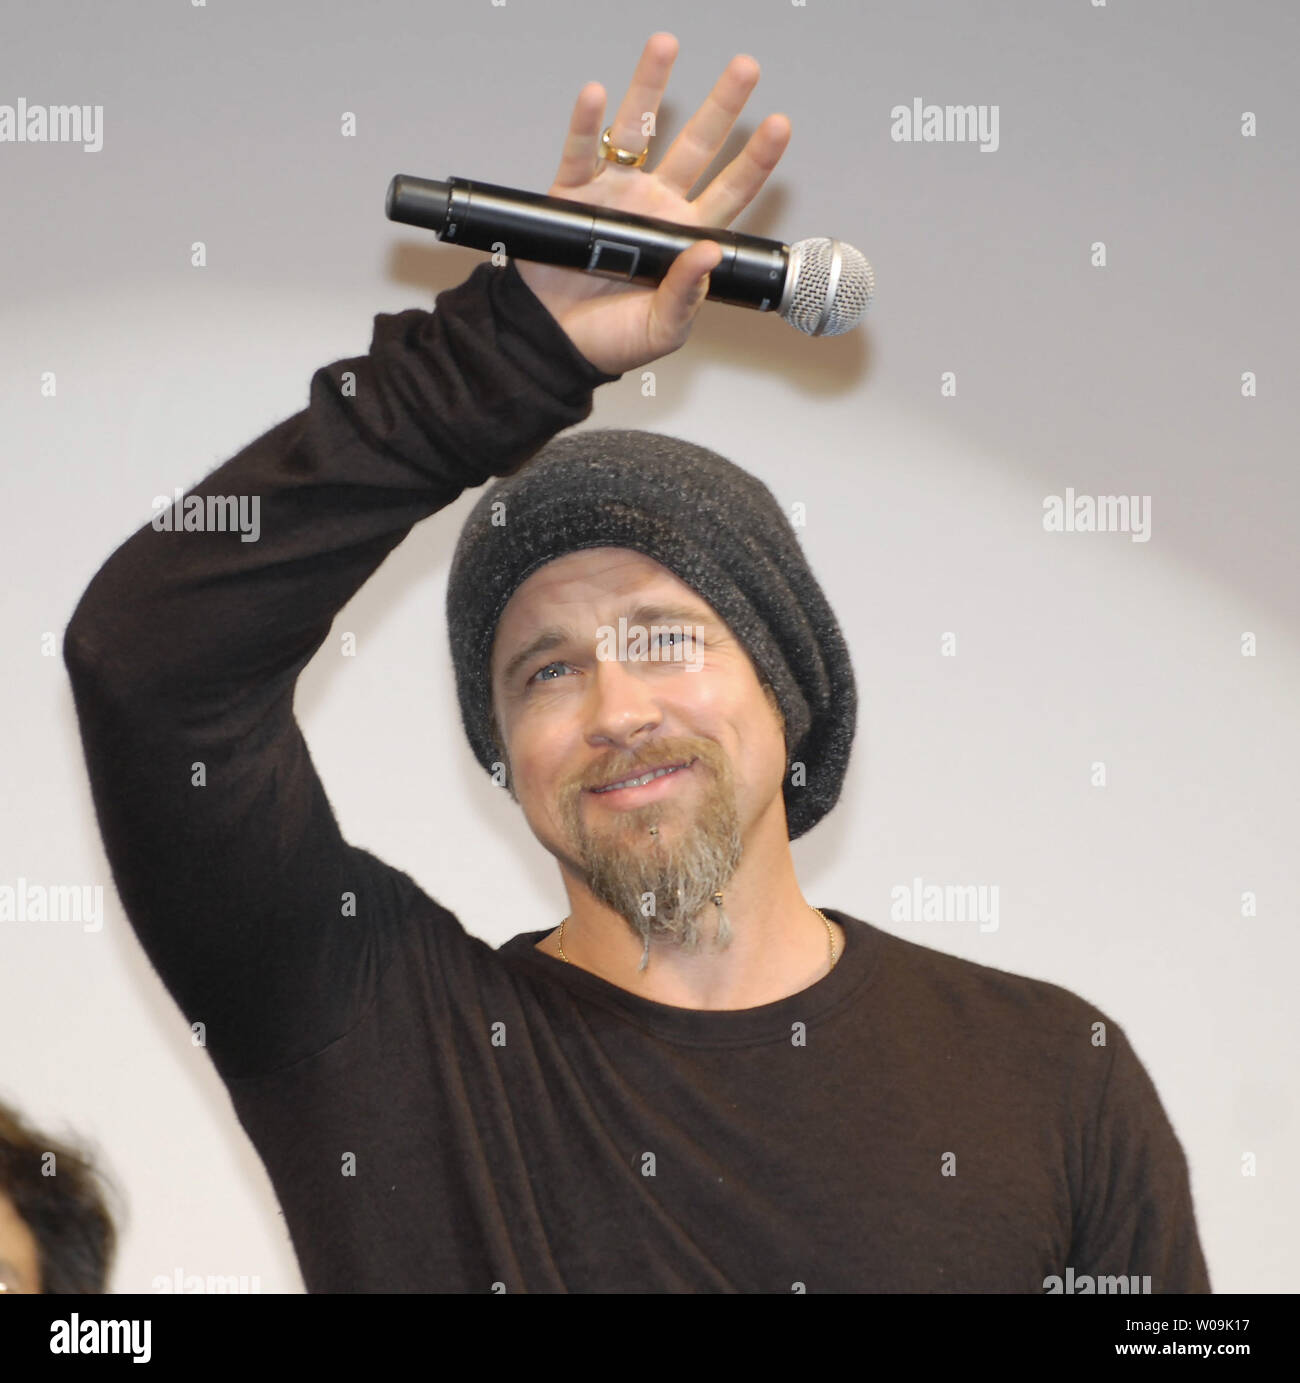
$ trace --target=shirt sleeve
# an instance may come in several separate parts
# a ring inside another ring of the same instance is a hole
[[[1093,1119],[1085,1125],[1081,1162],[1083,1182],[1069,1263],[1076,1276],[1150,1278],[1150,1285],[1139,1282],[1137,1290],[1154,1294],[1209,1293],[1211,1288],[1196,1224],[1186,1156],[1159,1099],[1155,1086],[1119,1025],[1107,1021],[1111,1057]]]
[[[65,632],[64,647],[99,827],[123,907],[154,967],[226,1078],[269,1072],[320,1050],[356,1023],[374,990],[407,877],[343,840],[292,709],[297,676],[328,636],[333,618],[413,526],[490,477],[512,473],[556,433],[590,415],[594,386],[617,379],[587,362],[510,262],[502,269],[485,262],[425,309],[377,315],[368,354],[322,367],[312,377],[307,408],[270,429],[191,489],[181,503],[236,497],[258,521],[244,527],[160,529],[157,517],[117,548],[91,580]]]

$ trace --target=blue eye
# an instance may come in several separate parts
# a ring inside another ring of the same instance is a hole
[[[560,661],[555,661],[540,668],[532,675],[531,681],[536,681],[540,680],[544,681],[557,680],[550,678],[543,678],[541,674],[548,671],[552,668],[568,666]]]
[[[676,638],[679,642],[676,647],[684,647],[688,642],[693,646],[696,641],[694,634],[686,630],[663,630],[655,637],[660,647],[666,646],[663,641]],[[563,668],[571,666],[561,660],[556,660],[537,669],[529,679],[529,685],[541,682],[547,682],[561,679],[542,676],[553,668]]]

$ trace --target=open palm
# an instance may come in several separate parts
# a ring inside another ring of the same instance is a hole
[[[752,57],[737,54],[728,65],[711,92],[653,170],[621,166],[599,155],[607,93],[598,82],[587,83],[577,98],[551,195],[695,226],[726,227],[755,196],[783,154],[791,133],[790,121],[781,114],[764,119],[742,151],[691,201],[686,196],[720,150],[760,76],[759,65]],[[615,375],[675,351],[684,343],[708,290],[708,274],[721,259],[722,249],[710,242],[696,245],[678,255],[661,283],[655,288],[610,279],[578,270],[517,261],[517,270],[580,351],[596,367]],[[637,152],[647,147],[645,118],[657,113],[679,45],[672,33],[657,33],[649,37],[624,100],[610,126],[610,143]]]

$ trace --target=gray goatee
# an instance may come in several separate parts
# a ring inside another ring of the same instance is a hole
[[[702,741],[669,758],[669,752],[658,753],[656,764],[631,764],[626,771],[615,762],[603,777],[631,776],[639,767],[644,771],[694,757],[697,761],[689,771],[700,778],[643,807],[615,812],[585,802],[581,788],[572,789],[561,807],[587,888],[597,899],[623,917],[644,948],[638,971],[646,969],[652,941],[695,952],[712,937],[714,950],[725,950],[732,938],[730,922],[718,899],[739,865],[743,851],[733,777],[728,759],[716,744]]]

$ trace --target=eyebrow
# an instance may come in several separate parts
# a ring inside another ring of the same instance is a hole
[[[705,626],[714,624],[715,618],[707,611],[695,606],[658,603],[644,603],[627,612],[623,616],[629,625],[674,625],[690,623]],[[537,655],[570,642],[579,642],[580,636],[568,626],[552,625],[542,630],[522,648],[510,658],[502,673],[502,686],[510,686],[518,672]]]

